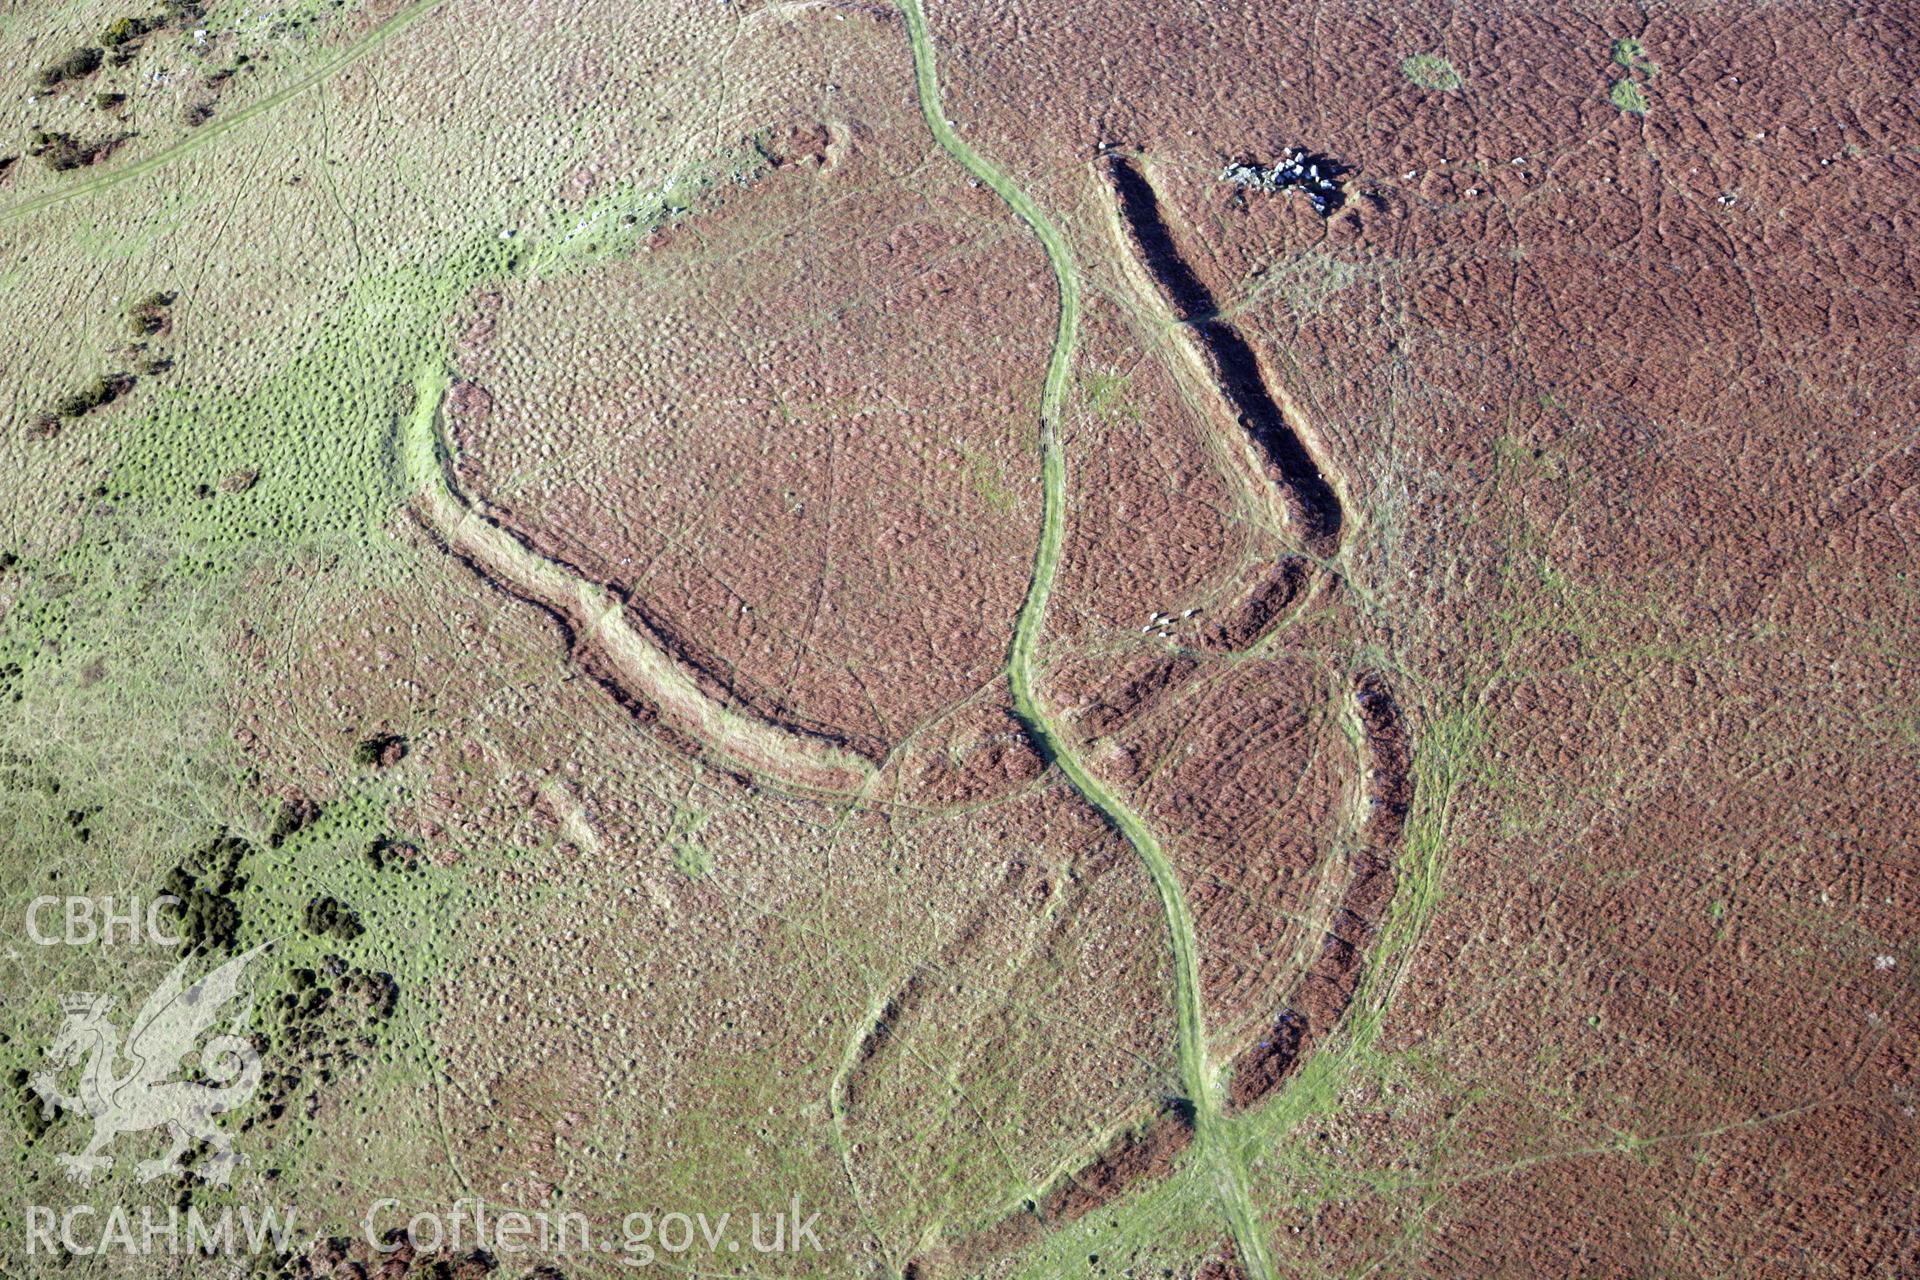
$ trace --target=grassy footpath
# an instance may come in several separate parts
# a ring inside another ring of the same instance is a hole
[[[919,0],[900,0],[912,43],[918,97],[925,120],[936,141],[974,176],[987,185],[1029,226],[1045,250],[1059,290],[1059,318],[1042,397],[1043,511],[1041,534],[1029,590],[1015,625],[1008,670],[1017,712],[1070,782],[1133,846],[1159,893],[1174,962],[1177,1060],[1183,1085],[1194,1108],[1198,1151],[1213,1182],[1244,1270],[1256,1280],[1268,1280],[1272,1273],[1264,1226],[1245,1193],[1245,1172],[1222,1130],[1215,1070],[1207,1054],[1205,1019],[1199,988],[1194,931],[1183,888],[1170,861],[1146,824],[1090,772],[1055,728],[1034,689],[1035,655],[1063,542],[1066,499],[1066,466],[1060,429],[1079,324],[1080,281],[1064,234],[1012,180],[957,136],[942,107],[932,45]]]

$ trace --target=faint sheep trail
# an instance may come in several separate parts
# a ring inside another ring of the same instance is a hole
[[[1064,447],[1060,430],[1079,319],[1080,286],[1077,268],[1062,232],[1008,176],[961,140],[943,112],[931,40],[919,0],[899,0],[909,31],[921,112],[936,142],[997,195],[1028,225],[1044,248],[1059,289],[1060,315],[1041,400],[1044,506],[1041,532],[1030,588],[1016,623],[1007,667],[1016,709],[1047,759],[1057,765],[1083,798],[1128,840],[1140,858],[1159,895],[1167,923],[1174,966],[1177,1058],[1183,1084],[1193,1108],[1196,1145],[1208,1164],[1242,1265],[1254,1280],[1270,1280],[1273,1274],[1264,1228],[1246,1193],[1244,1172],[1222,1126],[1215,1070],[1207,1055],[1205,1019],[1198,980],[1194,928],[1180,879],[1150,829],[1087,768],[1052,722],[1035,691],[1035,655],[1063,542],[1066,496]]]

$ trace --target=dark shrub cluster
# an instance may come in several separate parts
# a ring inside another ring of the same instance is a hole
[[[78,418],[119,398],[132,388],[136,380],[131,374],[117,372],[97,376],[85,386],[62,395],[55,403],[54,412],[59,418],[70,419]]]
[[[37,83],[42,90],[52,90],[58,88],[62,83],[83,78],[97,71],[102,64],[103,52],[99,47],[83,46],[71,50],[40,70],[37,76]]]

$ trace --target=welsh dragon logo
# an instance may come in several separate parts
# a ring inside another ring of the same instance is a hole
[[[199,1051],[199,1079],[171,1079],[201,1036],[214,1027],[223,1007],[235,1000],[242,972],[264,945],[230,960],[187,986],[187,959],[178,964],[145,1002],[124,1039],[109,1016],[113,998],[84,992],[62,998],[65,1020],[46,1057],[53,1069],[33,1075],[29,1085],[48,1107],[70,1110],[94,1120],[93,1136],[82,1151],[56,1157],[71,1179],[84,1186],[115,1161],[107,1152],[119,1135],[163,1128],[171,1130],[171,1148],[160,1158],[138,1162],[136,1172],[142,1183],[188,1170],[205,1182],[224,1186],[245,1157],[233,1150],[231,1139],[216,1125],[215,1117],[241,1106],[256,1090],[261,1080],[261,1058],[243,1033],[251,1002],[242,1002],[231,1011],[222,1030]],[[84,1060],[75,1095],[63,1094],[56,1076]],[[197,1142],[212,1148],[207,1158],[187,1166],[180,1158]]]

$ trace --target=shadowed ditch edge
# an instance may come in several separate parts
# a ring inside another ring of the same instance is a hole
[[[1339,500],[1302,439],[1268,389],[1257,355],[1232,325],[1218,318],[1217,301],[1180,254],[1154,188],[1143,171],[1122,156],[1108,155],[1103,166],[1132,242],[1132,247],[1172,305],[1178,320],[1191,331],[1212,365],[1220,391],[1243,428],[1264,454],[1275,482],[1284,490],[1310,545],[1328,551],[1338,543],[1344,519]]]

